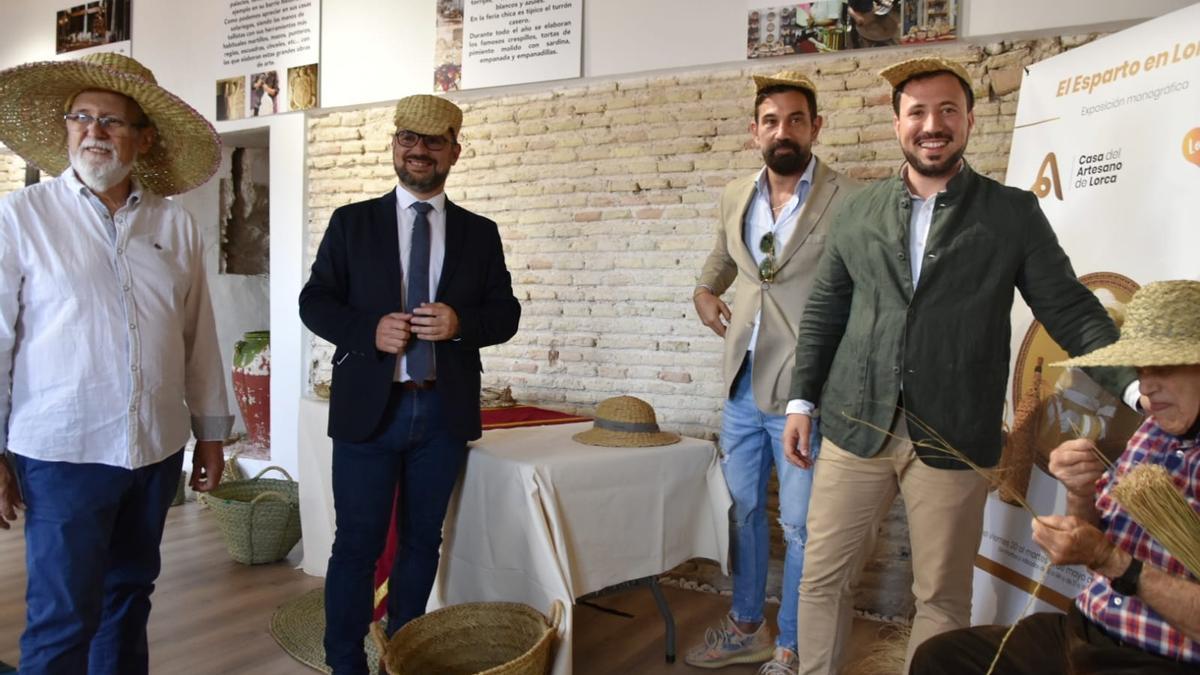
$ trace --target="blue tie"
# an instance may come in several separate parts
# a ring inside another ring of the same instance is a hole
[[[420,305],[429,301],[430,236],[430,225],[426,214],[434,207],[424,202],[415,202],[411,207],[416,213],[414,221],[408,265],[408,291],[405,311],[410,314]],[[406,360],[408,374],[414,382],[421,383],[431,377],[433,366],[433,347],[431,342],[413,337],[406,350]]]

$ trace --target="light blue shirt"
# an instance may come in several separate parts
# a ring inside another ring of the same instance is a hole
[[[756,182],[755,190],[743,224],[744,242],[756,264],[761,264],[767,254],[761,251],[759,243],[767,233],[774,233],[775,243],[774,253],[777,260],[794,232],[811,188],[817,158],[812,157],[801,177],[792,198],[782,206],[777,216],[773,215],[766,167],[762,169]],[[758,335],[761,313],[761,309],[755,315],[754,326],[747,351],[754,351]]]

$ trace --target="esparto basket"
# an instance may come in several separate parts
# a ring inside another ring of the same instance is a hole
[[[372,624],[372,636],[380,646],[386,671],[390,675],[545,675],[563,614],[563,604],[555,600],[548,618],[526,604],[501,602],[468,603],[446,607],[417,618],[405,625],[388,640],[379,622]]]
[[[274,562],[284,558],[301,537],[298,492],[298,485],[282,467],[271,466],[262,470],[252,479],[223,482],[205,496],[205,500],[216,517],[231,557],[238,562],[251,565]],[[274,469],[286,476],[287,480],[261,478],[263,474]]]

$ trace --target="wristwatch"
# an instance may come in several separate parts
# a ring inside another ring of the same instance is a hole
[[[1136,595],[1138,590],[1140,574],[1142,570],[1142,563],[1139,559],[1131,557],[1131,561],[1129,565],[1121,575],[1115,578],[1111,579],[1110,584],[1113,590],[1122,595],[1127,597]]]

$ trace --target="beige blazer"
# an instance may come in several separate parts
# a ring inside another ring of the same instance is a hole
[[[724,338],[723,375],[727,397],[748,348],[756,315],[761,308],[761,321],[755,353],[752,389],[759,409],[770,414],[784,414],[788,399],[799,320],[811,291],[818,261],[823,251],[829,222],[841,201],[859,187],[858,183],[834,171],[818,159],[809,196],[797,215],[799,222],[777,259],[778,272],[771,284],[760,281],[757,266],[743,239],[743,222],[754,192],[758,173],[734,181],[727,185],[720,200],[720,215],[715,244],[702,269],[698,282],[720,296],[731,286],[735,287],[731,319]]]

